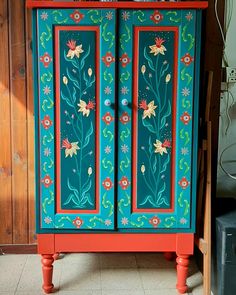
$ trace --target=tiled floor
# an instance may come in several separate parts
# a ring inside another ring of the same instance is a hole
[[[172,295],[177,294],[175,289],[176,279],[175,261],[166,261],[161,253],[114,254],[105,253],[107,254],[71,254],[61,255],[59,260],[55,261],[53,281],[55,288],[55,294],[64,295]],[[43,294],[41,290],[41,272],[40,257],[37,255],[4,255],[0,257],[0,295],[38,295]],[[193,295],[203,295],[202,286],[202,277],[196,266],[195,262],[191,261],[189,272],[188,284]]]

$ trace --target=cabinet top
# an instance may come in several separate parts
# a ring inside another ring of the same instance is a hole
[[[26,6],[29,8],[51,8],[55,7],[60,8],[68,8],[72,7],[81,8],[122,8],[129,9],[127,8],[157,9],[204,9],[208,7],[208,1],[193,1],[171,2],[146,2],[124,1],[111,2],[89,1],[76,1],[70,0],[72,1],[37,0],[26,0]]]

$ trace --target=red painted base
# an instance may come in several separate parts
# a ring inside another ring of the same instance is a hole
[[[79,234],[38,234],[38,253],[42,255],[43,287],[44,293],[49,293],[53,292],[52,276],[53,274],[53,263],[57,258],[59,252],[165,252],[165,257],[170,259],[173,255],[175,251],[177,255],[177,282],[176,287],[180,294],[187,293],[187,286],[186,281],[188,272],[189,256],[193,254],[194,240],[194,234],[151,234],[119,233],[113,233],[101,234],[97,233],[89,234]]]

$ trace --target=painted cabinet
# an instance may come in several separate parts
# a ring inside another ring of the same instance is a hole
[[[31,6],[36,7],[33,14],[35,91],[37,202],[37,223],[39,251],[43,256],[44,291],[51,292],[52,285],[48,267],[53,261],[52,254],[62,251],[160,251],[177,252],[178,272],[178,280],[177,287],[180,292],[185,292],[188,257],[193,251],[193,236],[195,225],[196,195],[196,172],[198,125],[198,108],[201,11],[196,9],[206,7],[207,3],[195,1],[193,5],[186,5],[181,8],[181,3],[155,3],[152,9],[146,9],[142,3],[99,3],[85,2],[44,7],[39,6],[40,1],[28,1]]]

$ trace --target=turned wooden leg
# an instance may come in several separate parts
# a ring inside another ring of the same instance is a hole
[[[43,280],[43,285],[42,287],[45,293],[47,293],[47,294],[52,292],[54,286],[52,283],[53,269],[53,265],[52,265],[54,261],[53,254],[42,254],[42,258],[41,260],[42,264]]]
[[[179,293],[183,294],[187,292],[188,288],[187,284],[186,283],[188,273],[189,257],[188,255],[181,255],[177,254],[177,260],[176,258],[177,266],[177,282],[176,287],[179,292]]]

